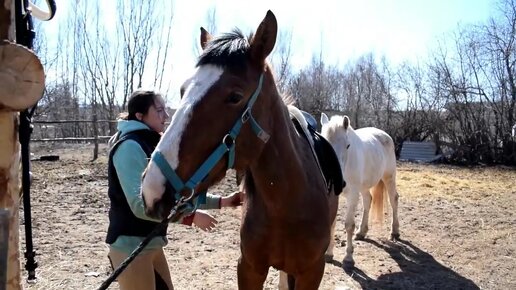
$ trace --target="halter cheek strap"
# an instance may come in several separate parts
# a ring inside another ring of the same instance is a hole
[[[236,140],[241,130],[243,124],[249,121],[253,131],[260,140],[265,143],[269,140],[270,135],[262,129],[252,115],[252,107],[261,91],[263,83],[263,74],[261,74],[259,79],[258,86],[250,98],[244,110],[231,129],[223,138],[220,144],[199,167],[188,181],[184,183],[167,161],[161,152],[157,150],[153,152],[151,159],[160,169],[162,173],[175,190],[175,199],[179,201],[182,197],[180,193],[185,190],[190,190],[190,195],[186,200],[191,202],[195,195],[195,187],[201,183],[227,152],[228,160],[227,169],[233,168],[235,160],[235,146]],[[202,192],[199,196],[195,205],[192,204],[192,213],[201,204],[206,202],[206,192]]]

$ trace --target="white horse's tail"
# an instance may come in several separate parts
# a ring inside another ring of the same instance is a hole
[[[373,222],[378,223],[383,223],[384,219],[384,199],[385,185],[383,181],[384,180],[380,180],[374,187],[372,187],[370,191],[372,196],[372,200],[371,207],[370,211]]]

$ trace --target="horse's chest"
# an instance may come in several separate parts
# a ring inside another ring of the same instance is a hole
[[[327,246],[329,242],[329,225],[322,224],[317,226],[312,222],[303,221],[293,222],[279,222],[275,225],[270,223],[258,224],[251,220],[248,223],[244,222],[242,226],[241,239],[241,245],[242,253],[251,264],[267,267],[271,266],[282,269],[286,267],[298,268],[307,263],[307,260],[317,259]]]

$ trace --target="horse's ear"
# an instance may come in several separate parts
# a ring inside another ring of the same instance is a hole
[[[348,116],[344,116],[343,123],[343,127],[344,129],[348,129],[349,125],[350,125],[350,121]]]
[[[328,123],[329,121],[329,119],[327,115],[323,112],[321,113],[321,117],[320,119],[321,125],[324,125]]]
[[[263,65],[267,57],[272,51],[274,47],[276,41],[277,33],[277,22],[276,18],[272,12],[268,10],[266,15],[260,24],[251,40],[250,45],[250,49],[251,57],[253,61],[257,62],[258,65]]]
[[[207,44],[212,38],[211,34],[205,29],[202,27],[199,29],[201,30],[200,41],[201,48],[204,50]]]

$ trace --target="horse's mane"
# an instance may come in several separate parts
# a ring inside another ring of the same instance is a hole
[[[221,34],[208,43],[208,45],[200,56],[196,65],[199,66],[209,64],[214,65],[237,72],[242,72],[246,69],[248,53],[249,52],[250,44],[253,34],[251,34],[246,38],[240,29],[236,28],[231,32]],[[280,95],[285,105],[295,105],[295,99],[289,94],[280,94]],[[272,68],[268,63],[267,65],[272,73]]]
[[[285,93],[281,93],[281,97],[285,105],[290,106],[296,106],[296,101],[294,97],[290,94]]]
[[[198,59],[197,66],[208,64],[212,64],[223,68],[227,68],[239,72],[244,71],[246,68],[248,52],[249,52],[251,35],[249,37],[245,37],[239,29],[234,29],[232,32],[224,33],[210,41],[205,49]]]

